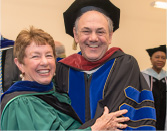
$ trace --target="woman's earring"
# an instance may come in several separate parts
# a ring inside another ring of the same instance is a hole
[[[20,76],[21,80],[23,77],[23,75],[21,73]]]
[[[23,74],[20,74],[20,78],[21,78],[23,82],[25,73],[21,73]]]

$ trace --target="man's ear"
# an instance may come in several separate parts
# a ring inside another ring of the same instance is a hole
[[[24,72],[23,65],[24,64],[19,63],[19,62],[17,58],[14,58],[14,61],[17,66],[21,72]]]
[[[110,33],[109,34],[109,44],[111,44],[113,32],[112,32]]]
[[[74,39],[77,44],[78,42],[78,35],[76,31],[75,26],[73,29]]]

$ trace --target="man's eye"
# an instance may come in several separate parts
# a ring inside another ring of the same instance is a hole
[[[102,31],[99,31],[97,33],[100,35],[102,35],[106,32]]]
[[[90,32],[88,31],[84,30],[86,31],[81,31],[84,32]]]
[[[86,30],[85,31],[81,31],[83,32],[81,33],[88,34],[91,32]]]

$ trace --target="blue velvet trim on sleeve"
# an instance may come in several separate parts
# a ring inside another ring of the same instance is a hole
[[[153,97],[152,92],[148,90],[144,90],[140,92],[134,88],[129,86],[129,88],[128,86],[125,90],[125,93],[126,97],[127,97],[132,100],[138,103],[140,103],[146,100],[154,101]]]
[[[122,116],[128,117],[131,119],[129,120],[136,121],[137,121],[145,119],[151,119],[156,120],[156,116],[152,114],[155,114],[155,109],[151,107],[142,107],[138,109],[136,109],[130,106],[131,105],[124,104],[120,106],[120,110],[127,109],[128,111],[129,112],[125,114]]]
[[[144,126],[136,128],[128,127],[124,130],[126,131],[127,129],[128,131],[135,130],[143,130],[141,131],[150,130],[156,130],[156,128],[152,126]]]

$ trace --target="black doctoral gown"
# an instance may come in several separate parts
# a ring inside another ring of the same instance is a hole
[[[153,68],[149,68],[147,69],[142,72],[151,90],[152,90],[155,103],[156,115],[157,120],[156,123],[156,129],[159,130],[164,130],[165,128],[166,111],[166,89],[167,83],[166,76],[166,72],[165,70],[161,70],[161,72],[159,74],[152,69]]]
[[[104,110],[104,106],[107,106],[111,112],[117,111],[123,109],[127,109],[128,113],[124,115],[130,117],[131,121],[127,122],[128,126],[125,130],[155,130],[155,120],[156,122],[155,113],[154,102],[152,93],[149,88],[144,78],[139,69],[137,62],[134,57],[131,56],[124,53],[118,49],[111,48],[99,62],[89,62],[84,59],[80,54],[75,54],[68,57],[58,62],[56,70],[56,76],[54,80],[58,86],[57,90],[61,92],[68,92],[71,99],[73,108],[77,113],[80,118],[85,124],[81,128],[87,127],[93,124],[97,118],[101,116]]]

